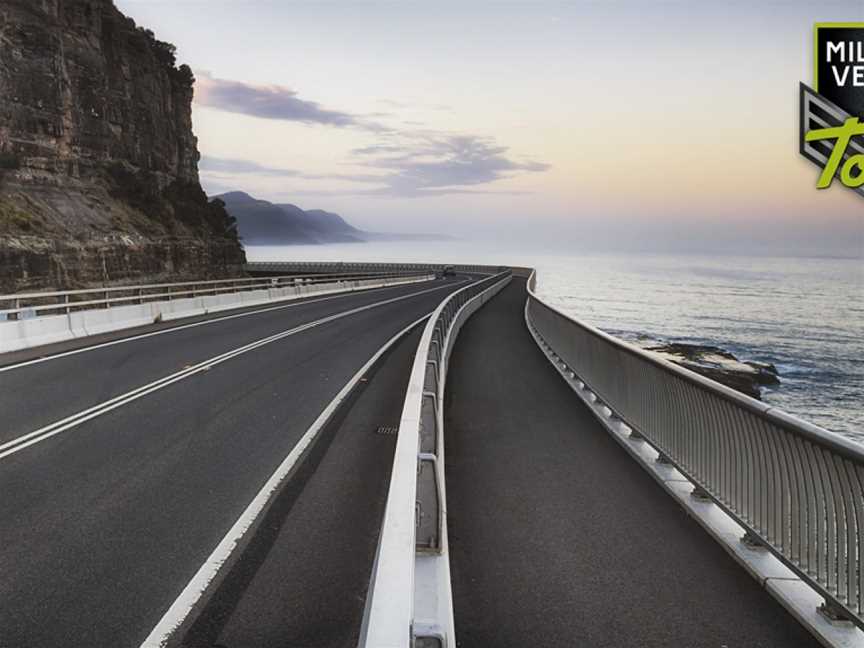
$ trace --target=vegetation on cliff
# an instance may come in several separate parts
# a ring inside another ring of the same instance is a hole
[[[208,201],[199,183],[197,140],[192,131],[191,106],[195,79],[189,66],[176,64],[176,48],[121,14],[110,0],[3,0],[0,4],[0,146],[0,291],[105,283],[223,276],[236,273],[245,259],[234,222],[221,203]]]

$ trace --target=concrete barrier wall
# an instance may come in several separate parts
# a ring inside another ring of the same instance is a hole
[[[237,292],[115,307],[106,309],[79,311],[61,315],[51,315],[19,320],[0,321],[0,353],[13,351],[151,324],[161,321],[170,321],[258,305],[283,302],[310,296],[324,295],[396,285],[414,283],[432,280],[433,274],[420,277],[375,279],[340,281]]]
[[[491,275],[504,271],[506,267],[498,266],[467,264],[421,263],[341,262],[251,262],[245,265],[245,270],[252,275],[259,274],[282,274],[327,272],[331,273],[352,273],[409,272],[440,271],[450,265],[458,272],[473,273]]]
[[[506,286],[511,277],[498,275],[470,285],[446,297],[429,319],[419,342],[410,376],[400,421],[388,494],[375,563],[371,577],[358,646],[364,648],[400,647],[426,645],[452,648],[456,645],[450,579],[446,515],[446,490],[444,481],[443,402],[449,352],[464,322],[489,299]]]

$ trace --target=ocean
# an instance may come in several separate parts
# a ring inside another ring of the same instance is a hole
[[[773,363],[779,371],[781,385],[763,390],[763,400],[785,411],[832,431],[864,443],[864,261],[860,259],[756,257],[648,254],[597,254],[551,255],[501,248],[483,251],[479,245],[462,242],[384,243],[248,248],[249,260],[301,260],[469,262],[531,266],[538,269],[538,294],[565,312],[627,341],[646,336],[655,340],[717,345],[735,354],[739,359]]]

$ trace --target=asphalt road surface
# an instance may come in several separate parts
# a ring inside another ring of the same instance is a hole
[[[466,283],[454,279],[297,302],[236,317],[221,316],[192,327],[155,327],[161,333],[130,340],[121,335],[99,340],[118,342],[23,366],[8,365],[0,371],[0,575],[0,644],[3,648],[136,647],[141,644],[286,455],[349,379],[396,333],[433,310],[447,294]],[[347,472],[362,482],[366,469],[380,472],[363,490],[341,494],[360,512],[358,551],[347,557],[342,546],[333,549],[344,569],[334,567],[332,598],[338,598],[339,580],[345,574],[344,601],[333,600],[347,628],[361,609],[377,533],[392,451],[392,440],[365,430],[376,419],[395,424],[392,407],[404,394],[410,345],[403,342],[377,369],[387,386],[378,388],[374,375],[354,405],[362,430],[357,438],[334,428],[329,444],[342,452],[342,471],[324,454],[321,478],[309,478],[310,496],[298,498],[297,516],[339,515],[327,489],[340,496],[338,480]],[[243,594],[274,586],[252,578],[241,589],[221,593],[221,617],[198,626],[203,637],[223,630],[231,636],[244,632]],[[330,550],[325,542],[345,539],[321,530],[308,538],[322,559]],[[16,362],[40,357],[44,349],[16,356]],[[355,448],[346,453],[342,444],[353,441]],[[51,351],[80,349],[80,343]]]
[[[529,334],[524,321],[525,281],[517,278],[467,322],[458,338],[449,367],[445,416],[448,521],[457,643],[460,648],[588,647],[789,648],[818,646],[817,642],[714,541],[611,437],[549,364]]]

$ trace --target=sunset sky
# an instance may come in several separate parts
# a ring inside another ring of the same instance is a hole
[[[370,230],[439,232],[568,248],[639,248],[754,251],[862,255],[864,197],[838,186],[824,192],[814,189],[819,170],[797,153],[798,83],[812,83],[812,30],[814,21],[864,21],[864,2],[647,2],[306,2],[246,0],[115,0],[121,10],[178,47],[178,59],[191,65],[197,78],[194,120],[202,155],[202,182],[210,194],[238,188],[263,199],[337,211],[357,226]]]

